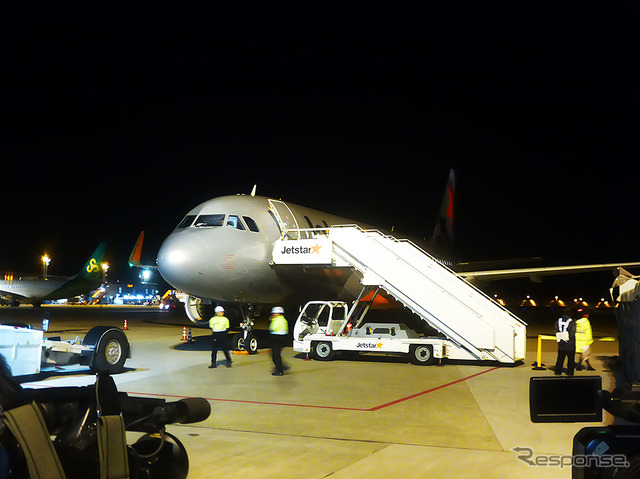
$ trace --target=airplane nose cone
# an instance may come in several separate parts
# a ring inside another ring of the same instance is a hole
[[[163,278],[174,287],[180,290],[189,291],[194,273],[197,275],[202,269],[202,260],[196,256],[199,249],[194,238],[190,238],[189,235],[182,232],[172,234],[163,242],[158,253],[157,260],[158,269]]]

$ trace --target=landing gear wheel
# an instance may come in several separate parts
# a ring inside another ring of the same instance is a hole
[[[243,333],[236,333],[232,338],[231,349],[240,351],[244,350],[244,337]]]
[[[409,354],[412,363],[418,365],[429,365],[434,363],[435,359],[433,355],[433,349],[431,345],[423,344],[418,345],[411,345]]]
[[[126,336],[119,330],[109,330],[100,339],[94,354],[92,369],[95,371],[107,371],[112,374],[122,372],[126,360],[129,352],[129,345]]]
[[[243,344],[243,348],[250,354],[257,354],[258,352],[258,342],[257,338],[253,332],[249,332],[244,340]]]
[[[312,351],[315,359],[322,361],[328,361],[334,358],[335,352],[332,347],[332,343],[327,341],[321,341],[312,344]]]

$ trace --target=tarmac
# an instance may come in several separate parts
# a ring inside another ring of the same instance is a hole
[[[186,397],[205,397],[213,407],[209,419],[199,423],[166,427],[185,445],[190,461],[190,478],[246,477],[259,478],[375,478],[381,477],[550,478],[571,478],[571,467],[532,466],[513,448],[529,448],[534,456],[571,456],[573,436],[584,426],[595,426],[599,423],[532,424],[529,417],[528,389],[530,376],[553,375],[552,371],[533,371],[538,334],[550,334],[555,314],[528,329],[527,360],[516,366],[474,363],[415,366],[403,358],[387,356],[362,356],[323,362],[311,360],[287,347],[282,357],[288,369],[283,377],[271,376],[273,367],[268,349],[261,349],[258,355],[234,355],[232,368],[226,368],[222,352],[218,352],[218,368],[209,370],[210,346],[208,330],[192,328],[192,343],[182,341],[182,328],[191,326],[181,313],[164,314],[150,308],[87,308],[86,307],[42,308],[51,314],[51,333],[67,338],[76,337],[97,323],[122,327],[125,318],[129,321],[126,333],[132,346],[132,357],[127,361],[125,372],[114,376],[118,389],[132,396],[158,397],[173,400]],[[50,387],[93,384],[95,378],[86,372],[62,370],[25,381],[22,387]],[[618,354],[617,341],[597,341],[594,345],[596,371],[582,374],[601,374],[604,388],[612,390],[615,382],[603,359]],[[0,320],[35,320],[41,312],[28,306],[16,309],[0,308]],[[543,344],[542,363],[555,364],[556,346],[548,341]],[[604,320],[602,330],[594,323],[595,336],[609,335],[611,325]],[[604,424],[611,424],[612,418],[606,414]]]

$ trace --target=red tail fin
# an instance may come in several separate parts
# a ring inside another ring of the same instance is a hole
[[[132,267],[136,266],[137,268],[142,266],[140,262],[141,256],[142,247],[144,239],[145,232],[141,231],[139,236],[129,258],[129,266]]]

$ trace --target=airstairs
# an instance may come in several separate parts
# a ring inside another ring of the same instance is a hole
[[[526,344],[526,324],[492,299],[414,244],[406,240],[399,240],[376,231],[368,231],[356,226],[336,226],[326,229],[304,229],[305,240],[292,240],[286,233],[275,245],[273,259],[275,264],[322,264],[333,267],[349,267],[361,272],[363,286],[375,286],[383,289],[444,335],[457,346],[467,351],[472,359],[512,363],[525,358]]]

